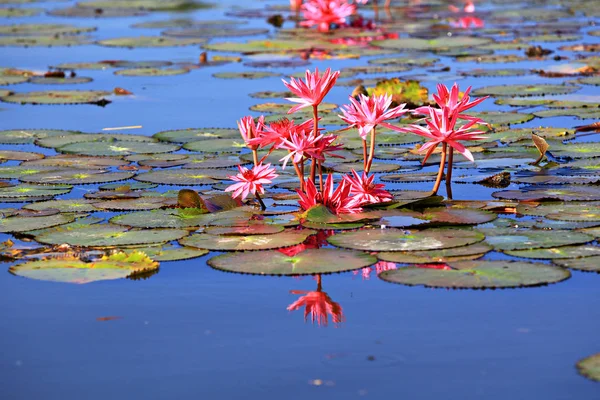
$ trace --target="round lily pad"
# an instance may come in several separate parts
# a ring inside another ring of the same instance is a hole
[[[161,34],[166,36],[180,38],[204,38],[227,37],[237,37],[261,35],[269,33],[269,29],[259,28],[251,28],[239,29],[241,28],[233,29],[231,26],[227,27],[212,27],[205,26],[201,27],[188,27],[181,29],[172,29],[164,31]]]
[[[58,168],[50,167],[32,167],[19,165],[17,166],[4,166],[0,167],[0,178],[5,179],[13,179],[18,178],[29,175],[51,171],[56,171]]]
[[[163,141],[178,143],[184,143],[201,140],[229,138],[239,138],[239,131],[234,128],[187,128],[189,129],[172,130],[159,132],[152,136],[154,138]]]
[[[159,264],[149,259],[142,254],[135,254],[124,257],[117,255],[109,256],[93,262],[85,262],[77,258],[65,258],[31,261],[12,266],[9,270],[10,274],[32,279],[55,282],[83,284],[98,281],[119,279],[141,275],[158,269]]]
[[[483,119],[483,121],[493,125],[499,126],[524,123],[531,120],[534,118],[534,114],[520,113],[510,112],[492,111],[486,112],[473,112],[468,115]]]
[[[597,256],[584,257],[580,258],[558,259],[553,259],[552,262],[557,265],[561,267],[573,269],[586,272],[595,272],[600,273],[600,256],[596,255]]]
[[[568,270],[540,263],[518,262],[502,260],[504,261],[464,261],[451,264],[452,270],[412,267],[402,268],[382,272],[379,277],[387,282],[396,283],[412,286],[419,285],[427,287],[464,289],[511,288],[537,286],[560,282],[570,277]]]
[[[0,150],[0,160],[8,160],[29,161],[43,159],[44,155],[37,153],[20,151],[10,150]]]
[[[63,213],[84,212],[92,212],[98,210],[93,205],[96,201],[84,199],[63,199],[61,200],[53,200],[33,203],[23,206],[24,209],[34,210],[39,211],[55,209]]]
[[[247,54],[260,53],[266,53],[308,50],[312,48],[329,49],[336,49],[338,45],[325,41],[309,40],[260,40],[244,42],[227,42],[211,43],[201,46],[207,50],[243,53]]]
[[[152,229],[130,230],[125,227],[107,224],[98,224],[76,229],[60,229],[38,235],[35,238],[37,242],[56,245],[65,243],[72,246],[93,247],[104,247],[162,243],[180,239],[189,234],[187,230],[173,229]]]
[[[554,230],[555,231],[531,230],[532,231],[493,228],[495,229],[480,229],[486,236],[486,242],[491,245],[497,250],[508,251],[519,250],[540,249],[571,245],[588,243],[594,240],[593,236],[581,232]]]
[[[399,252],[381,252],[377,254],[378,259],[385,261],[406,264],[419,264],[442,263],[465,260],[471,260],[480,258],[488,252],[494,249],[493,247],[483,242],[460,247],[438,250]]]
[[[97,209],[117,211],[149,210],[163,208],[168,206],[168,200],[161,197],[147,197],[140,199],[121,199],[102,201],[94,203],[94,207]],[[174,200],[173,203],[177,203]]]
[[[325,248],[321,249],[308,249],[293,256],[289,256],[277,251],[246,252],[225,254],[211,258],[206,262],[213,268],[229,272],[263,275],[305,275],[330,273],[347,271],[366,267],[377,262],[375,257],[366,253],[349,250]]]
[[[194,1],[186,0],[128,0],[125,2],[121,0],[93,0],[78,3],[78,7],[86,7],[96,9],[118,9],[123,8],[156,11],[170,11],[174,12],[181,11],[188,11],[200,9],[211,8],[215,6],[209,3],[195,0]]]
[[[58,35],[64,35],[77,34],[96,30],[96,27],[85,27],[67,24],[43,24],[37,23],[33,24],[23,23],[22,24],[0,25],[0,35],[33,35],[38,36],[51,35],[49,36]]]
[[[192,151],[207,153],[238,153],[248,148],[243,139],[240,137],[233,139],[214,139],[191,141],[184,144],[183,148]]]
[[[4,86],[23,83],[30,81],[30,77],[25,75],[14,75],[0,74],[0,86]],[[4,95],[8,96],[10,92]]]
[[[45,10],[41,8],[16,8],[10,7],[8,8],[0,8],[0,17],[5,18],[16,18],[29,17],[37,15],[43,12]]]
[[[27,198],[62,195],[70,192],[73,186],[65,185],[44,185],[22,184],[17,186],[7,187],[0,187],[0,199]]]
[[[464,71],[460,73],[467,76],[482,77],[488,77],[493,76],[504,77],[521,76],[526,75],[530,73],[530,71],[526,69],[473,69],[475,70]]]
[[[600,353],[599,353],[583,359],[577,362],[577,368],[579,373],[587,378],[595,381],[600,382]]]
[[[75,217],[71,215],[59,214],[31,217],[22,217],[18,216],[5,218],[0,218],[0,232],[6,233],[9,232],[23,232],[66,224],[74,221]]]
[[[510,97],[539,96],[565,94],[571,93],[579,89],[579,86],[550,84],[519,84],[515,85],[507,85],[489,86],[477,89],[471,92],[471,95],[476,96],[485,96],[487,95],[495,97],[505,96]]]
[[[142,16],[147,14],[147,12],[141,10],[126,8],[93,8],[82,6],[75,6],[73,7],[61,8],[49,10],[47,13],[50,15],[60,17],[85,18],[106,18],[125,17]]]
[[[302,230],[300,231],[286,231],[271,235],[226,236],[222,236],[207,234],[194,234],[186,238],[180,240],[180,244],[191,247],[210,250],[225,251],[266,250],[292,246],[304,242],[306,238],[316,232],[311,230]]]
[[[2,101],[10,103],[27,104],[90,104],[105,105],[111,102],[107,98],[112,93],[101,91],[87,91],[65,90],[63,91],[44,91],[21,93],[15,93],[1,98]]]
[[[537,186],[533,185],[517,190],[513,190],[501,191],[492,193],[492,196],[497,198],[525,201],[556,200],[567,201],[595,201],[600,200],[600,189],[596,186],[570,185],[551,185]]]
[[[600,76],[592,76],[588,77],[581,78],[577,81],[580,83],[588,85],[600,86]]]
[[[506,254],[517,257],[540,259],[568,259],[595,256],[600,256],[600,247],[591,245],[581,245],[577,246],[567,246],[555,247],[543,249],[523,250],[505,251]]]
[[[48,157],[38,160],[34,160],[25,162],[20,165],[22,167],[32,168],[47,167],[53,167],[56,169],[75,168],[82,169],[104,169],[110,167],[117,167],[126,165],[129,163],[118,158],[78,156],[68,154],[70,155],[60,155]]]
[[[69,35],[31,36],[25,35],[23,36],[4,36],[0,37],[0,47],[4,46],[17,47],[67,47],[90,44],[91,40],[87,37],[78,35]]]
[[[143,48],[167,47],[186,46],[202,44],[206,42],[206,39],[202,38],[182,39],[172,38],[161,36],[140,36],[138,37],[131,37],[117,38],[101,40],[97,42],[99,45],[111,47]]]
[[[129,172],[105,172],[101,170],[93,169],[91,170],[74,170],[64,171],[44,172],[28,175],[23,175],[18,179],[24,182],[40,184],[70,184],[74,185],[81,184],[93,184],[111,182],[129,179],[136,174]]]
[[[135,24],[131,26],[132,28],[153,29],[178,28],[201,27],[213,27],[217,26],[224,27],[238,25],[247,24],[247,21],[235,19],[226,19],[198,20],[190,18],[175,18],[173,19],[151,21],[147,21]]]
[[[432,229],[421,231],[405,231],[397,229],[382,229],[380,230],[364,230],[340,233],[329,237],[327,241],[335,246],[346,248],[369,251],[409,251],[442,249],[463,246],[480,242],[486,237],[482,234],[475,231],[465,230],[443,229]]]
[[[209,223],[219,217],[214,214],[208,214],[200,210],[170,209],[160,210],[136,212],[121,215],[111,218],[110,222],[114,224],[143,228],[175,228],[179,229],[205,226],[211,224]],[[252,215],[247,215],[246,222]]]
[[[144,154],[167,153],[178,150],[179,146],[172,144],[149,142],[143,142],[127,141],[126,140],[110,142],[106,141],[93,141],[68,144],[57,148],[58,152],[90,156],[121,156],[133,154]]]
[[[467,55],[456,58],[456,61],[461,62],[470,62],[488,64],[502,64],[516,62],[521,62],[527,60],[527,58],[518,55],[510,54],[484,54],[480,55]]]
[[[53,148],[57,148],[69,145],[74,143],[93,142],[108,142],[113,144],[123,142],[157,142],[156,140],[150,137],[138,135],[107,134],[106,134],[84,134],[80,135],[54,136],[52,137],[42,138],[35,141],[35,144],[42,147]]]
[[[392,57],[380,58],[369,60],[369,64],[386,65],[399,65],[420,66],[424,67],[426,66],[430,66],[436,63],[440,59],[433,57],[423,57],[417,56],[413,57],[407,56],[402,57]]]
[[[191,186],[198,185],[208,185],[219,182],[213,178],[215,176],[214,171],[190,169],[177,169],[175,170],[157,170],[137,175],[134,179],[143,182],[171,185]]]
[[[256,235],[260,234],[261,235],[275,234],[283,231],[284,227],[280,225],[260,223],[250,223],[249,225],[243,226],[219,226],[209,227],[204,230],[205,233],[214,235],[233,236]]]
[[[114,67],[113,63],[105,62],[70,62],[68,63],[63,63],[50,67],[58,70],[106,70]]]
[[[189,73],[189,69],[185,68],[134,68],[132,69],[125,69],[114,71],[115,75],[129,76],[134,77],[142,77],[165,76],[181,75],[184,74]]]
[[[386,49],[408,50],[423,51],[441,50],[455,48],[464,48],[481,46],[492,42],[492,39],[465,36],[455,37],[443,37],[431,39],[410,38],[406,38],[383,40],[376,40],[371,42],[372,45]]]
[[[130,190],[135,191],[139,190],[152,189],[157,187],[158,185],[150,183],[140,182],[129,182],[125,184],[121,183],[112,183],[106,184],[99,186],[99,190],[105,191],[109,191],[121,189],[125,186]]]
[[[62,78],[52,77],[34,76],[29,79],[29,83],[35,84],[54,85],[82,84],[91,82],[93,78],[85,77],[68,77]]]
[[[247,71],[245,72],[224,72],[214,73],[213,77],[217,78],[226,79],[260,79],[274,77],[278,77],[282,75],[277,73],[266,71]]]

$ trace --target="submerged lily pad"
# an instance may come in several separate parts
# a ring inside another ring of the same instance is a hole
[[[289,256],[277,251],[246,252],[225,254],[211,258],[206,262],[213,268],[229,272],[263,275],[303,275],[342,272],[366,267],[377,262],[375,257],[366,253],[348,250],[324,248],[322,249],[308,249],[293,256]]]
[[[2,101],[10,103],[27,104],[90,104],[105,105],[111,102],[106,98],[112,94],[104,91],[89,91],[65,90],[63,91],[44,91],[21,93],[15,93],[1,98]]]
[[[232,251],[263,250],[274,249],[296,245],[305,241],[307,237],[316,232],[307,229],[299,231],[286,231],[271,235],[228,236],[220,236],[208,234],[194,234],[179,241],[182,245],[202,249],[221,251]]]
[[[442,249],[463,246],[480,242],[486,237],[479,232],[467,230],[436,229],[432,229],[421,231],[405,231],[397,229],[384,229],[380,230],[365,230],[340,233],[328,238],[327,241],[335,246],[346,248],[370,251],[409,251]]]
[[[103,224],[97,224],[76,229],[59,229],[42,234],[35,237],[38,242],[57,245],[65,243],[73,246],[94,247],[126,246],[130,245],[164,243],[180,239],[189,234],[187,230],[173,229],[152,229],[130,230],[125,227],[115,225]]]
[[[447,288],[481,289],[490,288],[513,288],[544,285],[559,282],[569,278],[570,274],[567,270],[545,264],[509,261],[464,261],[450,264],[453,270],[412,267],[396,269],[382,272],[379,277],[387,282],[396,283],[412,286],[421,285],[426,287]]]
[[[8,270],[11,274],[27,278],[46,281],[83,284],[97,281],[119,279],[147,273],[158,269],[159,264],[151,260],[142,253],[136,253],[128,255],[115,254],[92,262],[85,262],[77,258],[65,258],[31,261],[13,266]]]

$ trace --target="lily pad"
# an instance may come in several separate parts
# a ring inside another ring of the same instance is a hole
[[[65,258],[31,261],[13,266],[8,270],[11,274],[31,279],[55,282],[83,284],[98,281],[120,279],[145,274],[158,269],[159,264],[146,257],[143,253],[135,253],[125,256],[118,254],[109,256],[93,262],[85,262],[77,258]]]
[[[60,17],[85,18],[106,18],[125,17],[142,16],[148,14],[145,11],[127,8],[93,8],[82,6],[75,6],[73,7],[61,8],[49,10],[47,13],[50,15]]]
[[[306,229],[299,231],[286,231],[273,235],[226,236],[221,236],[206,234],[194,234],[184,239],[180,240],[180,244],[191,247],[210,250],[225,251],[266,250],[292,246],[304,242],[314,231]]]
[[[186,169],[188,170],[179,169],[175,170],[158,170],[136,175],[134,179],[143,182],[171,185],[191,186],[198,185],[208,185],[219,182],[214,177],[214,170],[208,171],[204,170]]]
[[[144,154],[167,153],[178,150],[180,146],[172,144],[149,142],[145,142],[127,141],[123,140],[110,142],[106,141],[93,141],[68,144],[57,148],[58,152],[66,153],[90,156],[123,156],[133,154]]]
[[[100,45],[110,47],[144,48],[171,47],[197,45],[202,44],[206,42],[206,39],[202,38],[182,39],[172,38],[160,36],[141,36],[137,37],[126,37],[101,40],[97,42]]]
[[[600,273],[600,256],[591,256],[589,257],[578,258],[562,259],[553,259],[552,262],[560,267],[573,269],[586,272],[595,272]]]
[[[196,228],[211,224],[209,223],[219,217],[214,214],[209,214],[199,210],[191,211],[187,211],[180,209],[168,209],[166,210],[160,210],[136,212],[121,215],[111,218],[110,222],[114,224],[142,228],[174,228],[178,229],[191,228]],[[247,214],[245,220],[249,220],[252,214]]]
[[[277,251],[246,252],[225,254],[211,258],[206,262],[213,268],[229,272],[263,275],[303,275],[333,273],[353,270],[369,266],[377,262],[375,257],[366,253],[355,251],[326,248],[322,249],[308,249],[293,256],[289,256]]]
[[[583,257],[600,256],[600,247],[591,245],[582,245],[578,246],[567,246],[555,247],[543,249],[523,250],[505,251],[506,254],[517,257],[540,259],[571,259]]]
[[[417,264],[444,263],[465,260],[472,260],[480,258],[488,252],[494,249],[493,247],[483,242],[465,246],[439,250],[400,252],[381,252],[376,255],[381,260],[404,264]]]
[[[26,183],[44,184],[68,184],[72,185],[83,184],[93,184],[111,182],[129,179],[136,174],[129,172],[105,172],[101,170],[93,169],[91,170],[74,170],[64,171],[44,172],[22,176],[18,179]]]
[[[365,230],[340,233],[328,238],[327,241],[335,246],[346,248],[369,251],[406,251],[433,250],[464,246],[480,242],[486,237],[482,234],[476,231],[466,230],[444,229],[432,229],[421,231],[405,231],[397,229],[382,229],[380,230]]]
[[[93,205],[96,201],[84,199],[63,199],[61,200],[53,200],[33,203],[23,206],[24,209],[39,211],[55,209],[63,213],[75,213],[79,212],[84,213],[96,211],[98,210]]]
[[[0,218],[0,232],[6,233],[9,232],[23,232],[66,224],[74,221],[75,217],[71,215],[59,214],[52,215],[31,217],[22,217],[18,216],[5,218]]]
[[[0,187],[0,199],[6,200],[16,198],[30,198],[46,196],[51,196],[62,195],[70,192],[73,186],[65,185],[44,185],[22,184],[17,186],[7,187]]]
[[[499,288],[512,288],[537,286],[560,282],[569,278],[570,274],[567,270],[540,263],[518,262],[502,260],[504,261],[464,261],[450,264],[453,270],[412,267],[396,269],[382,272],[379,277],[387,282],[396,283],[412,286],[419,285],[438,288],[474,289]]]
[[[21,93],[15,93],[1,98],[2,101],[10,103],[27,104],[47,104],[51,105],[58,104],[94,104],[103,106],[111,102],[107,98],[111,93],[103,91],[87,91],[66,90],[62,91],[44,91]]]
[[[206,139],[237,138],[239,137],[239,131],[234,128],[187,128],[189,129],[171,130],[159,132],[152,136],[154,138],[163,141],[178,143],[184,143]]]
[[[579,373],[587,378],[595,381],[600,382],[600,352],[577,362],[577,368]]]
[[[130,245],[163,243],[180,239],[189,234],[187,230],[173,229],[152,229],[130,230],[125,227],[107,224],[97,224],[76,229],[59,229],[39,235],[35,237],[36,241],[43,243],[57,245],[65,243],[72,246],[95,247],[132,246]]]
[[[503,96],[510,97],[539,96],[565,94],[571,93],[579,89],[579,86],[550,84],[519,84],[517,85],[507,85],[489,86],[477,89],[476,89],[470,93],[474,96],[486,96],[501,97]]]
[[[571,245],[588,243],[594,240],[593,236],[581,232],[553,230],[555,231],[531,230],[519,230],[494,228],[492,229],[480,229],[486,236],[486,242],[491,245],[497,250],[508,251],[519,250],[540,249]]]
[[[52,77],[34,76],[29,79],[29,83],[35,84],[52,85],[60,85],[79,84],[83,84],[91,82],[93,78],[85,77],[68,77],[62,78]]]
[[[20,24],[6,25],[0,25],[0,35],[26,35],[43,36],[47,35],[51,36],[58,35],[69,35],[90,32],[97,29],[94,27],[85,27],[67,24],[45,24],[37,23],[33,24],[25,23]]]
[[[426,51],[431,51],[455,48],[465,48],[481,46],[492,42],[492,39],[464,36],[459,37],[454,37],[450,38],[446,37],[442,37],[431,39],[406,38],[383,40],[376,40],[371,42],[372,45],[382,48],[387,49]]]
[[[166,76],[180,75],[184,74],[189,73],[189,69],[185,68],[134,68],[132,69],[125,69],[114,71],[115,75],[127,76],[134,77],[143,77]]]
[[[496,198],[525,201],[555,200],[568,201],[596,201],[600,200],[600,189],[596,186],[570,185],[554,185],[536,186],[535,185],[526,187],[519,190],[510,190],[491,193]]]
[[[0,37],[0,47],[6,46],[15,47],[68,47],[89,44],[92,42],[88,37],[77,35],[57,36],[51,35],[49,36],[4,36]]]
[[[224,72],[214,73],[212,77],[223,79],[260,79],[274,77],[278,77],[282,75],[277,73],[266,71],[246,71],[244,72]]]

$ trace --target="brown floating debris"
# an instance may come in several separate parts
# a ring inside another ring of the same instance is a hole
[[[133,93],[125,89],[118,87],[114,89],[114,94],[117,95],[132,95]]]

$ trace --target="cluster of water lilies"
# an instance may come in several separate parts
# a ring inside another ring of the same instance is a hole
[[[332,72],[329,68],[323,73],[306,71],[305,80],[292,78],[288,81],[282,80],[286,87],[298,97],[286,99],[296,104],[287,113],[291,114],[307,107],[312,108],[312,118],[298,124],[286,118],[266,125],[264,115],[256,119],[250,116],[243,117],[238,123],[239,130],[247,146],[253,153],[254,166],[250,169],[240,165],[238,174],[230,177],[235,183],[225,190],[243,200],[250,194],[254,194],[264,210],[265,206],[261,196],[264,192],[264,186],[279,176],[272,165],[262,163],[276,149],[287,150],[288,154],[281,158],[283,170],[290,162],[294,168],[299,181],[298,195],[300,208],[307,210],[317,205],[323,205],[336,214],[360,212],[365,205],[392,201],[393,196],[381,184],[374,181],[375,176],[370,174],[375,152],[378,126],[404,133],[412,133],[429,139],[418,151],[425,153],[423,164],[441,143],[441,161],[436,181],[432,192],[437,193],[448,158],[447,181],[449,185],[451,177],[453,150],[457,151],[469,160],[474,161],[472,153],[459,141],[485,139],[482,131],[474,128],[485,123],[481,119],[465,114],[467,110],[482,102],[486,96],[471,101],[469,96],[470,88],[460,94],[458,85],[454,85],[450,90],[443,85],[438,85],[438,93],[433,96],[437,107],[425,106],[411,111],[405,108],[405,103],[391,109],[392,100],[390,95],[360,95],[356,98],[349,96],[350,104],[343,106],[340,118],[348,124],[348,129],[356,127],[363,143],[363,171],[359,173],[353,169],[336,186],[332,174],[323,177],[323,164],[328,157],[342,157],[335,153],[343,148],[338,136],[325,132],[319,125],[319,106],[324,98],[335,84],[340,72]],[[426,124],[394,125],[386,121],[395,120],[407,113],[426,116],[418,121]],[[267,153],[260,159],[258,153],[263,148]],[[459,120],[465,123],[459,126]]]

